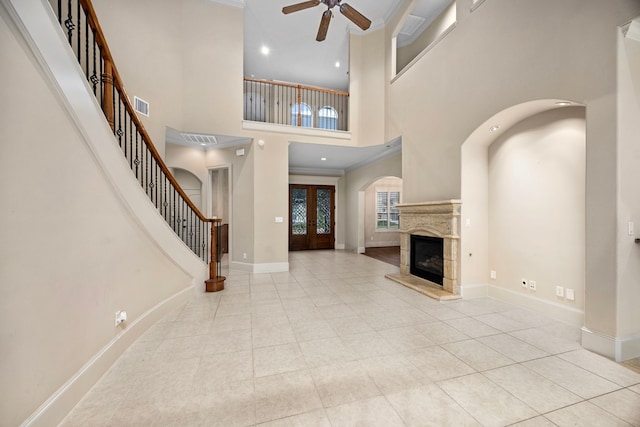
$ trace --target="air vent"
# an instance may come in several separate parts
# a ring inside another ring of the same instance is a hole
[[[149,117],[149,103],[136,96],[134,96],[134,107],[135,111],[147,117]]]
[[[413,15],[409,15],[402,28],[399,33],[411,37],[423,24],[426,20],[421,17]]]
[[[203,146],[214,145],[219,143],[214,135],[199,134],[187,133],[181,133],[181,135],[186,142],[193,144],[197,144]]]

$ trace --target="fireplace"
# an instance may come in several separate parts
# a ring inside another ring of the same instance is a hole
[[[443,251],[443,238],[417,235],[410,235],[410,274],[420,277],[442,286],[444,273],[443,266],[444,266]]]
[[[384,276],[401,284],[439,300],[448,300],[461,298],[458,281],[459,257],[459,220],[461,204],[460,200],[445,200],[439,201],[416,203],[405,203],[397,205],[400,215],[400,229],[401,253],[400,272]]]

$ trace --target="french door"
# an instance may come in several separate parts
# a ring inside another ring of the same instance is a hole
[[[335,187],[324,185],[310,185],[290,184],[290,203],[289,243],[289,250],[326,249],[333,249],[335,240],[334,232],[335,222],[334,218],[335,200]]]

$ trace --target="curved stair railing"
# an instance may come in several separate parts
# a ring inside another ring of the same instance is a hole
[[[127,93],[114,61],[90,0],[48,0],[73,51],[112,130],[116,140],[133,173],[148,197],[179,238],[204,262],[209,264],[209,278],[206,282],[206,292],[223,290],[225,277],[221,276],[220,256],[221,252],[217,237],[222,220],[206,218],[193,203],[182,189],[157,151],[137,114]]]

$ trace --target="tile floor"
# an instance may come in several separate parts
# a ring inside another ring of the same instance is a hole
[[[168,315],[138,339],[64,420],[61,426],[266,426],[367,426],[640,426],[640,374],[580,348],[578,329],[490,298],[440,303],[383,278],[385,273],[396,272],[397,268],[366,256],[337,251],[291,252],[289,273],[259,274],[229,271],[225,291],[200,295],[184,307]]]

